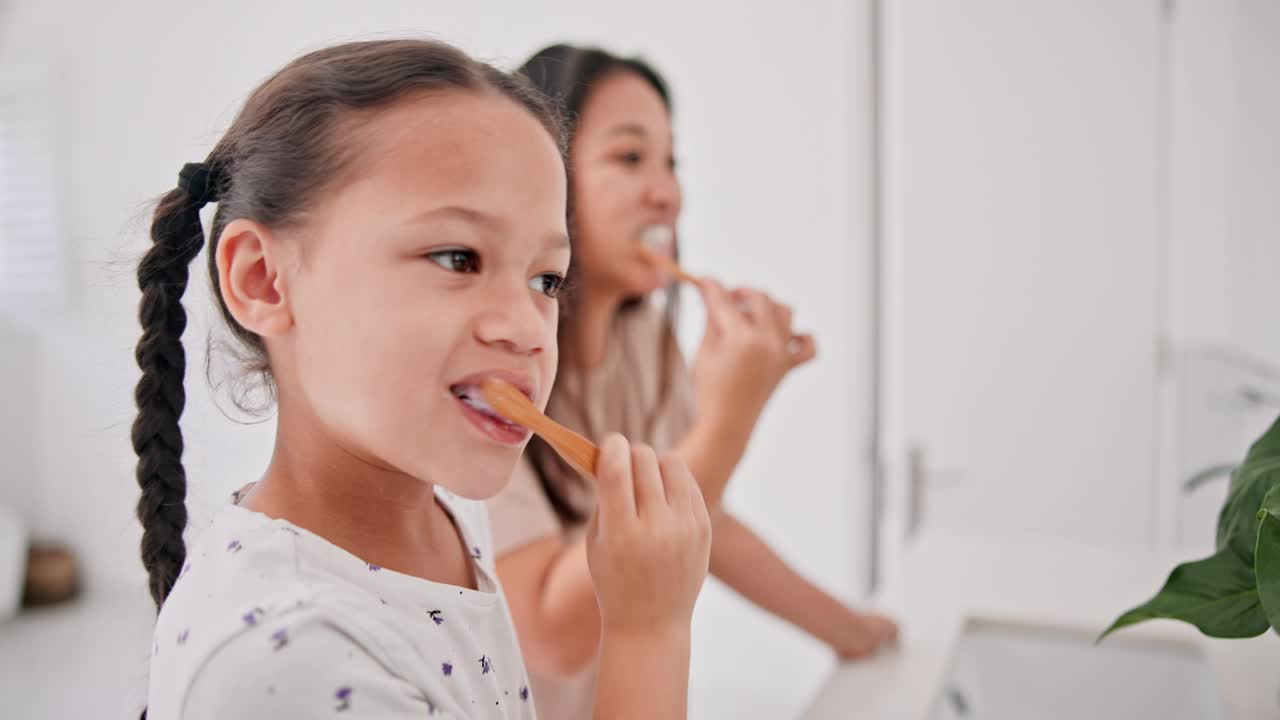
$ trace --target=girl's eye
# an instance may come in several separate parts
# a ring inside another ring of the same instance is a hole
[[[563,276],[557,273],[544,273],[533,278],[530,283],[531,288],[549,297],[553,298],[557,297],[564,284],[565,280]]]
[[[450,249],[429,253],[425,257],[444,269],[452,272],[463,273],[474,273],[479,271],[479,256],[475,251],[462,249]]]

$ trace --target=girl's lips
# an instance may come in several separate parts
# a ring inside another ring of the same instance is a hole
[[[474,397],[480,398],[479,388],[485,380],[491,378],[503,381],[513,386],[532,400],[535,395],[535,388],[531,375],[521,372],[497,369],[493,369],[471,374],[457,380],[450,386],[451,393],[458,394],[455,389],[461,387],[471,387],[475,389]]]
[[[459,410],[469,422],[484,435],[490,439],[504,445],[518,447],[528,440],[531,432],[522,426],[507,421],[491,411],[482,410],[471,404],[470,396],[457,398]]]
[[[529,430],[502,417],[485,401],[478,382],[465,382],[452,385],[450,389],[458,403],[461,412],[483,435],[501,444],[517,447],[527,441],[530,435]],[[516,386],[527,395],[531,394],[526,382],[525,387]]]

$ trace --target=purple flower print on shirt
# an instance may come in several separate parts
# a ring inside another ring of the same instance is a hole
[[[376,572],[382,570],[381,566],[371,563],[366,563],[367,567],[370,572]]]
[[[442,671],[444,676],[449,678],[452,674],[453,668],[452,664],[448,662],[444,662],[442,665]]]
[[[242,615],[241,620],[248,626],[256,626],[259,620],[264,614],[263,608],[256,607]]]
[[[352,692],[352,688],[348,686],[342,686],[335,693],[335,699],[339,702],[335,708],[336,711],[344,711],[349,709]]]
[[[473,546],[471,551],[472,555],[476,560],[480,560],[482,557],[481,549],[477,546]]]
[[[444,623],[444,619],[442,616],[442,611],[438,610],[432,610],[427,613],[431,620],[438,626]]]
[[[226,550],[233,553],[238,552],[242,549],[241,543],[237,540],[231,540],[226,547]]]
[[[189,571],[191,567],[191,563],[189,562],[184,563],[183,567],[180,572],[178,577],[181,578],[186,575]]]
[[[271,638],[273,642],[273,650],[279,650],[286,646],[288,642],[287,630],[284,627],[271,634]]]
[[[482,669],[482,674],[489,674],[492,670],[490,661],[487,656],[483,656],[479,659]]]
[[[179,633],[177,637],[177,645],[185,645],[189,636],[189,628],[185,628]]]
[[[520,697],[522,701],[527,701],[529,697],[529,690],[527,686],[522,686],[520,690]]]

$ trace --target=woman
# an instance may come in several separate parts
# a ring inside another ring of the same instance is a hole
[[[556,420],[590,438],[617,431],[662,451],[673,449],[682,456],[698,480],[713,518],[711,572],[746,598],[830,645],[841,659],[862,658],[896,637],[896,626],[885,617],[851,610],[800,576],[719,502],[769,396],[789,371],[814,357],[813,338],[792,333],[790,309],[756,290],[725,290],[709,279],[698,286],[707,309],[707,329],[690,373],[676,344],[673,323],[677,302],[674,288],[668,288],[662,309],[649,301],[668,281],[648,252],[676,253],[675,228],[681,209],[681,189],[674,170],[670,99],[664,81],[648,65],[599,50],[556,45],[537,53],[520,70],[548,95],[560,102],[570,122],[570,209],[575,256],[561,322],[559,375],[546,411]],[[563,464],[544,443],[531,445],[509,488],[490,502],[498,571],[507,593],[542,717],[587,718],[590,712],[596,651],[601,639],[599,615],[587,565],[583,530],[595,506],[594,487]]]

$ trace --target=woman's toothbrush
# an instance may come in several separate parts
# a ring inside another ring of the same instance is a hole
[[[674,246],[674,233],[670,226],[650,226],[640,234],[641,250],[650,261],[681,282],[697,285],[700,281],[697,277],[683,270],[673,258],[665,251]]]
[[[596,446],[588,440],[552,420],[537,409],[525,394],[507,382],[493,378],[487,378],[480,385],[485,402],[496,412],[509,421],[523,426],[539,435],[573,468],[586,476],[594,477],[599,452]]]
[[[700,279],[682,269],[672,257],[668,249],[674,246],[674,231],[670,226],[658,225],[645,228],[640,235],[642,253],[654,264],[680,281],[696,286],[700,284]],[[803,347],[802,336],[798,334],[792,334],[790,347],[794,353]],[[740,309],[746,309],[741,304]]]

